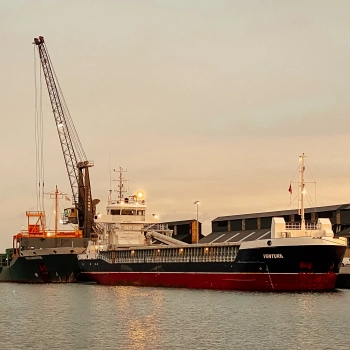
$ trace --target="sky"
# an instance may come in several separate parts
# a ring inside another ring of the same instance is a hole
[[[12,246],[12,238],[26,223],[25,210],[36,210],[36,193],[34,48],[33,37],[44,36],[50,56],[71,115],[88,159],[96,164],[91,170],[92,196],[101,200],[97,210],[104,214],[110,186],[110,173],[122,166],[126,170],[131,195],[140,189],[144,191],[149,213],[157,213],[161,221],[194,219],[196,215],[196,200],[200,200],[199,217],[205,234],[211,233],[211,221],[219,216],[287,209],[297,205],[295,200],[290,207],[289,185],[298,167],[298,157],[304,152],[307,156],[307,180],[318,183],[310,188],[311,205],[330,205],[350,202],[349,160],[350,138],[350,40],[349,1],[279,1],[133,0],[106,1],[22,0],[12,1],[0,0],[0,30],[2,46],[0,58],[1,172],[1,194],[0,251]],[[43,97],[45,188],[48,193],[57,186],[62,192],[71,192],[47,92],[44,85]],[[52,204],[48,198],[46,208],[50,208]]]

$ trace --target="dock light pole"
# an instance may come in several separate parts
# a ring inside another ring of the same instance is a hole
[[[196,219],[197,223],[196,221],[197,229],[197,238],[196,243],[200,242],[199,241],[199,228],[198,213],[198,207],[200,203],[198,200],[193,203],[196,205]]]

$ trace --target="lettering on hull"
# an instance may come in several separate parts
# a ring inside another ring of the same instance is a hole
[[[284,258],[282,254],[263,254],[264,259],[282,259]]]

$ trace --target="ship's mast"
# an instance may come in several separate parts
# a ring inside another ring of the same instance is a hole
[[[127,172],[127,170],[123,170],[122,166],[121,168],[120,166],[118,171],[114,169],[113,168],[114,172],[119,172],[119,176],[118,192],[118,199],[121,200],[124,198],[124,193],[128,192],[127,191],[125,188],[124,183],[125,185],[126,180],[124,180],[123,175],[124,172]],[[114,181],[118,181],[118,180],[112,180]]]
[[[55,237],[57,237],[58,227],[58,189],[56,184],[55,197]]]
[[[111,203],[112,199],[112,179],[111,172],[110,157],[110,152],[109,155],[109,181],[110,185],[109,190],[108,203]]]
[[[123,198],[123,180],[122,173],[122,169],[120,166],[119,175],[119,194],[118,198],[121,199]]]
[[[58,231],[59,213],[59,199],[60,199],[64,198],[62,197],[68,194],[59,191],[57,185],[55,191],[49,192],[50,198],[55,200],[55,205],[54,203],[55,208],[54,212],[55,216],[55,237],[59,236],[58,235]]]
[[[299,158],[299,168],[300,182],[299,187],[300,191],[299,196],[299,214],[301,217],[301,230],[305,230],[305,213],[304,204],[305,184],[304,179],[305,165],[305,161],[306,155],[305,157],[304,152]]]

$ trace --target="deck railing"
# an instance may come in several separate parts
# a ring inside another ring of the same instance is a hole
[[[22,238],[81,238],[82,236],[82,231],[80,230],[60,231],[57,231],[57,233],[53,230],[47,230],[43,232],[30,232],[27,230],[20,230],[22,231],[15,236],[17,239]]]
[[[109,263],[166,263],[175,262],[179,263],[194,262],[231,262],[235,260],[238,252],[239,246],[219,246],[217,247],[193,247],[157,249],[124,250],[113,250],[100,252],[99,258]]]
[[[299,222],[287,222],[286,225],[286,229],[291,230],[301,230],[301,223]],[[318,226],[320,225],[316,223],[306,222],[305,225],[305,229],[308,230],[317,230],[321,227]]]

